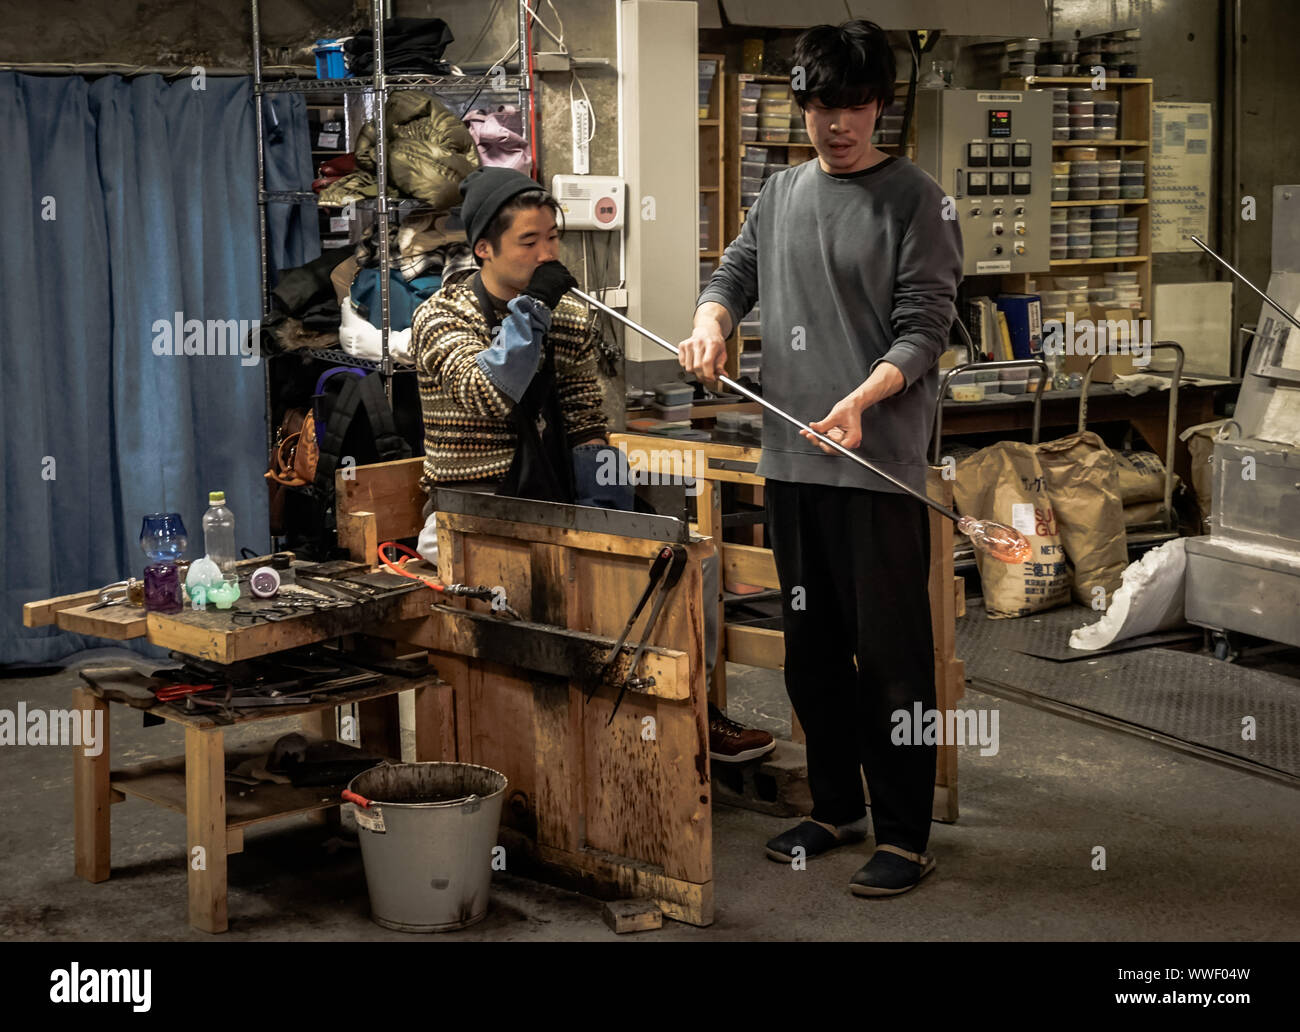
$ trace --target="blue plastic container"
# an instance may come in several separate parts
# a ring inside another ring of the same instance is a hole
[[[333,40],[324,39],[316,41],[313,51],[316,59],[317,73],[318,79],[339,79],[352,77],[350,72],[346,69],[343,50],[343,40]]]

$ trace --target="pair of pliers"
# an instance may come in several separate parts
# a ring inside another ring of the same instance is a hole
[[[213,690],[217,685],[210,683],[204,684],[173,684],[157,689],[154,694],[159,702],[173,702],[190,695]]]
[[[628,676],[623,680],[607,725],[611,724],[629,687],[635,682],[642,687],[653,686],[654,678],[639,679],[634,677],[634,673],[656,625],[665,600],[680,578],[686,563],[686,552],[684,548],[675,545],[662,547],[652,563],[646,588],[628,620],[618,641],[608,654],[586,697],[589,702],[596,691],[605,681],[617,662],[629,633],[650,597],[658,589],[644,632],[628,666]]]

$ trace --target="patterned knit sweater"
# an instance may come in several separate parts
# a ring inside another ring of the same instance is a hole
[[[443,287],[417,308],[413,316],[412,339],[423,417],[425,452],[421,485],[426,489],[439,482],[499,479],[505,475],[514,457],[518,438],[507,418],[514,404],[488,380],[474,358],[491,344],[490,333],[472,286],[465,282]],[[554,350],[558,398],[570,446],[604,434],[607,424],[601,409],[602,389],[596,374],[596,333],[587,333],[587,308],[570,296],[565,296],[553,313],[549,336]]]

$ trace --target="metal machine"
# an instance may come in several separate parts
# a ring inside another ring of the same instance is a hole
[[[917,92],[917,163],[937,181],[952,200],[951,216],[960,222],[964,247],[963,275],[1026,273],[1047,270],[1050,258],[1052,131],[1052,93],[1045,91],[1000,91],[933,89]]]
[[[1186,618],[1191,622],[1219,633],[1216,655],[1228,653],[1225,631],[1237,631],[1300,647],[1300,328],[1292,325],[1300,311],[1300,185],[1274,188],[1272,271],[1266,294],[1280,306],[1264,301],[1233,419],[1221,431],[1213,450],[1213,506],[1209,535],[1187,538]],[[1259,293],[1258,289],[1222,259],[1218,260]]]

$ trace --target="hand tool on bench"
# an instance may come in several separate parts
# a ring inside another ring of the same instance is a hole
[[[211,682],[202,684],[170,684],[155,691],[155,697],[161,702],[174,702],[193,694],[214,690],[217,686]]]
[[[959,515],[877,467],[868,460],[806,424],[725,375],[718,378],[722,384],[746,397],[877,475],[955,523],[958,530],[969,536],[975,546],[998,560],[1009,563],[1022,563],[1032,555],[1032,547],[1022,533],[1011,527],[991,520],[978,520],[968,515]],[[583,291],[573,287],[570,293],[674,354],[679,355],[679,348]]]
[[[635,670],[654,630],[666,598],[680,578],[686,564],[686,550],[679,545],[664,546],[652,561],[647,585],[628,620],[618,641],[608,654],[586,695],[586,701],[590,701],[596,691],[605,681],[616,665],[630,631],[653,593],[655,598],[640,641],[629,663],[627,676],[623,680],[607,725],[611,724],[629,687],[645,688],[654,685],[654,677],[641,678],[635,677]]]
[[[404,570],[405,563],[413,559],[420,560],[421,556],[410,548],[394,542],[383,542],[378,547],[378,561],[395,574],[421,582],[430,589],[449,596],[473,598],[489,602],[493,612],[504,614],[522,622],[522,616],[508,603],[504,589],[500,587],[474,586],[459,584],[446,585]],[[391,549],[401,554],[397,561],[390,560],[384,550]]]

